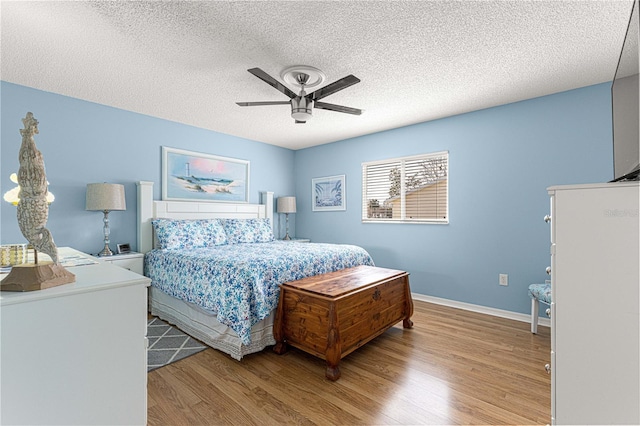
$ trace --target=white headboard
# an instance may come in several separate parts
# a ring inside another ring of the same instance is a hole
[[[154,247],[154,238],[151,221],[155,218],[190,219],[229,218],[269,218],[274,228],[273,213],[273,192],[261,192],[261,204],[235,203],[224,203],[177,201],[153,201],[153,182],[141,181],[137,184],[137,215],[138,219],[137,230],[137,248],[139,252],[145,253]]]

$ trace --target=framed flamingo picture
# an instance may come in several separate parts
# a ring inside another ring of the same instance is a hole
[[[312,209],[314,211],[342,211],[346,210],[345,175],[338,175],[326,177],[316,178],[312,179],[312,198],[313,202]]]

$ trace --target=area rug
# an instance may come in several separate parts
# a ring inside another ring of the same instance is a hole
[[[147,335],[149,341],[148,354],[148,372],[195,354],[204,350],[208,347],[194,339],[171,325],[157,318],[148,320]]]

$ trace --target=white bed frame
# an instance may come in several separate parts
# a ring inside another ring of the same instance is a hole
[[[152,314],[177,326],[182,330],[206,344],[228,354],[233,358],[239,360],[245,355],[260,351],[267,346],[275,344],[273,336],[273,313],[251,328],[251,344],[247,346],[243,345],[236,333],[226,326],[218,322],[216,318],[196,306],[171,297],[150,286],[149,297],[149,309]],[[179,201],[153,201],[153,182],[141,181],[137,183],[137,214],[138,218],[137,231],[137,246],[139,252],[145,253],[156,247],[151,221],[155,218],[188,219],[230,218],[269,218],[273,228],[273,192],[261,192],[261,204],[235,203],[222,203]]]
[[[139,252],[145,253],[155,247],[155,243],[152,228],[151,221],[155,218],[186,219],[237,218],[269,218],[275,233],[273,214],[273,192],[261,192],[261,204],[237,203],[221,203],[189,201],[153,201],[153,182],[141,181],[137,183],[138,191],[137,211],[138,221],[137,244]]]

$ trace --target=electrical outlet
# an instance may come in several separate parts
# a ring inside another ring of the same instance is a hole
[[[508,274],[499,274],[499,285],[504,286],[508,286]]]

